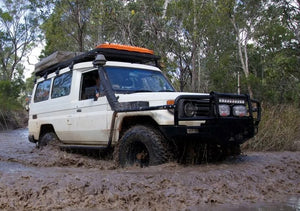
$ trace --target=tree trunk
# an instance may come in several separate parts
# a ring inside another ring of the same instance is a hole
[[[163,13],[162,18],[164,19],[166,16],[166,14],[169,2],[171,1],[169,0],[165,0],[163,8]]]
[[[247,51],[247,43],[248,39],[246,36],[244,46],[242,45],[242,41],[240,35],[240,30],[237,25],[235,19],[234,15],[232,15],[230,19],[233,25],[236,32],[237,38],[238,49],[239,57],[242,67],[244,73],[247,80],[247,86],[248,92],[251,98],[253,97],[253,93],[251,85],[248,80],[250,75],[249,70],[248,58]]]
[[[193,26],[192,47],[192,91],[194,92],[198,92],[198,86],[200,82],[198,76],[198,74],[196,62],[196,56],[197,48],[196,37],[196,32],[197,26],[196,28],[197,21],[196,12],[196,0],[193,0]]]

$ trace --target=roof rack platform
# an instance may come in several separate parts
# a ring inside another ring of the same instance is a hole
[[[76,52],[56,52],[47,57],[40,62],[36,64],[34,74],[35,72],[35,76],[40,77],[47,75],[61,69],[68,67],[72,68],[74,64],[82,62],[93,61],[97,54],[103,54],[108,61],[117,61],[134,63],[147,64],[152,64],[158,67],[158,60],[161,58],[158,56],[153,54],[153,51],[145,48],[134,47],[130,46],[113,44],[103,44],[98,46],[93,50],[89,51],[85,53]]]

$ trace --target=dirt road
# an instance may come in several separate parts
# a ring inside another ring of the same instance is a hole
[[[27,130],[23,129],[6,132],[0,132],[0,210],[7,210],[138,210],[202,210],[207,209],[228,210],[244,208],[257,208],[262,205],[291,210],[300,210],[300,152],[281,152],[265,153],[248,152],[236,158],[231,158],[218,164],[206,164],[195,166],[184,166],[174,163],[170,163],[159,166],[144,168],[134,167],[122,169],[116,167],[112,161],[98,159],[79,154],[69,153],[52,148],[36,149],[34,144],[27,142]]]

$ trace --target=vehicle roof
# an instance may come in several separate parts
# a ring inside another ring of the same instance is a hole
[[[105,57],[107,61],[117,61],[134,63],[143,64],[149,64],[154,63],[155,66],[158,66],[158,61],[160,58],[159,56],[147,53],[134,52],[130,51],[114,49],[106,48],[97,48],[95,49],[90,51],[74,57],[65,61],[57,63],[48,67],[47,68],[35,71],[35,75],[41,77],[49,74],[66,67],[70,67],[72,69],[74,65],[82,62],[93,61],[95,58],[97,54],[103,54]]]
[[[112,61],[107,61],[105,65],[103,66],[105,67],[109,66],[124,67],[134,68],[143,69],[158,71],[161,71],[158,67],[150,65],[145,64],[133,63],[124,62]],[[83,62],[75,64],[73,68],[76,70],[77,69],[84,69],[92,67],[93,65],[91,61],[87,62]]]

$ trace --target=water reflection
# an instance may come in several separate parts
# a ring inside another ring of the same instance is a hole
[[[219,211],[300,211],[300,196],[294,196],[289,198],[286,202],[287,203],[260,203],[244,205],[210,205],[198,207],[192,207],[188,210],[194,211],[198,210]]]
[[[292,208],[293,210],[300,211],[300,197],[292,197],[288,200],[287,205],[287,206]]]

